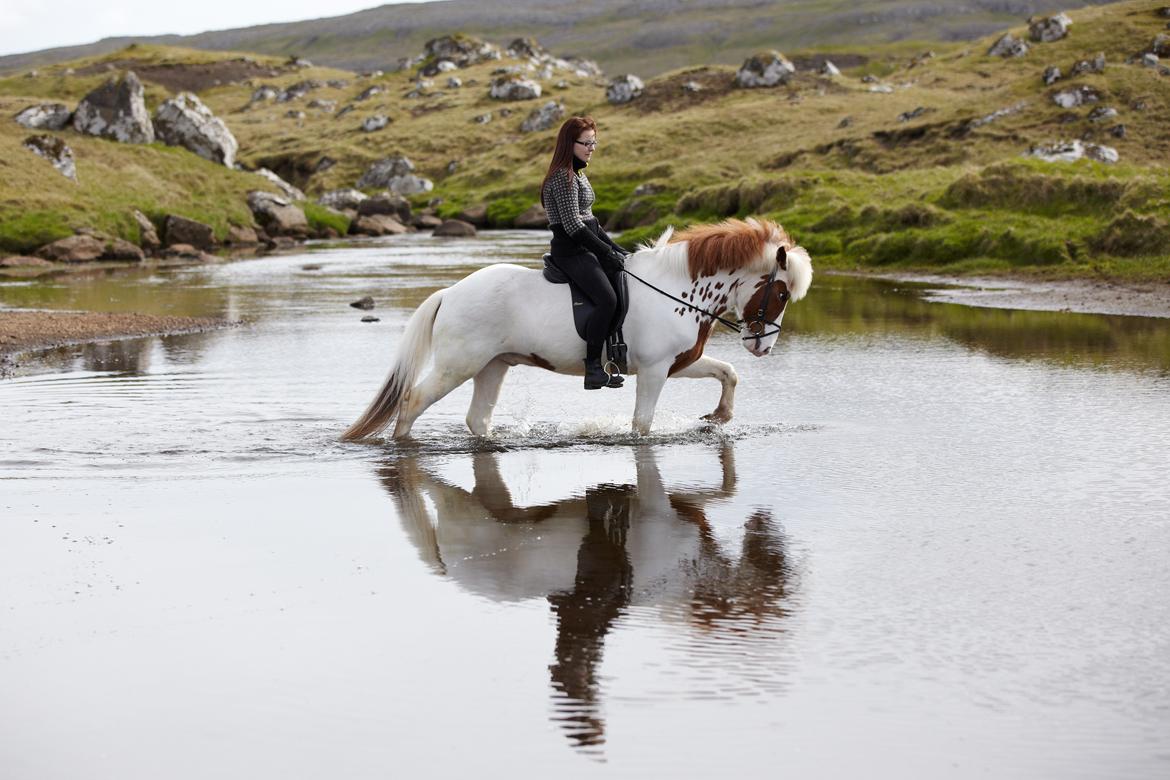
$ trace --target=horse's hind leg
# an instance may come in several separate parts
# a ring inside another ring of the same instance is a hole
[[[436,367],[425,379],[409,391],[400,409],[394,432],[394,438],[399,439],[408,436],[414,422],[426,409],[472,377],[472,374],[447,368],[441,369]]]
[[[678,371],[672,376],[686,378],[717,378],[721,382],[722,390],[718,404],[715,410],[702,418],[711,422],[724,423],[730,421],[733,414],[735,390],[738,378],[734,368],[728,363],[706,356],[702,356],[697,360],[685,368]]]
[[[505,375],[509,368],[509,364],[497,358],[488,363],[474,378],[474,389],[472,401],[466,417],[466,424],[473,434],[479,436],[486,436],[489,431],[494,407],[497,402]]]

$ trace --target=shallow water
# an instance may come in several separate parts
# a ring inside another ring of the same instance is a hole
[[[124,310],[246,318],[245,328],[53,350],[0,390],[0,775],[17,778],[556,776],[1037,777],[1163,777],[1170,769],[1170,460],[1170,321],[972,309],[923,301],[921,286],[823,276],[789,314],[774,354],[757,360],[722,332],[708,348],[740,371],[736,421],[719,430],[698,423],[719,397],[716,382],[668,382],[651,438],[628,435],[633,391],[583,393],[576,379],[520,367],[508,374],[490,440],[473,440],[462,425],[471,388],[462,388],[423,415],[410,445],[340,445],[335,437],[364,407],[385,375],[405,318],[426,295],[482,263],[538,256],[540,235],[511,232],[465,242],[417,236],[212,266],[0,283],[0,306]],[[380,302],[372,325],[346,304],[368,293]]]

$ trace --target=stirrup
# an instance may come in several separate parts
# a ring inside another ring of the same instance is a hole
[[[609,377],[606,387],[615,388],[621,388],[624,384],[624,378],[621,370],[617,363],[612,359],[607,361],[603,364],[602,368]]]

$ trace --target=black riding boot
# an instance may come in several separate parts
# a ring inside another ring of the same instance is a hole
[[[600,358],[585,358],[584,363],[585,369],[584,388],[588,390],[597,389],[608,386],[610,378],[603,368]]]

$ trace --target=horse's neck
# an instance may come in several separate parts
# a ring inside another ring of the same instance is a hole
[[[734,293],[737,287],[743,283],[743,272],[721,271],[713,275],[692,279],[687,268],[685,261],[669,260],[654,254],[639,255],[630,258],[628,266],[632,272],[670,294],[681,298],[694,306],[717,313],[731,307]]]

